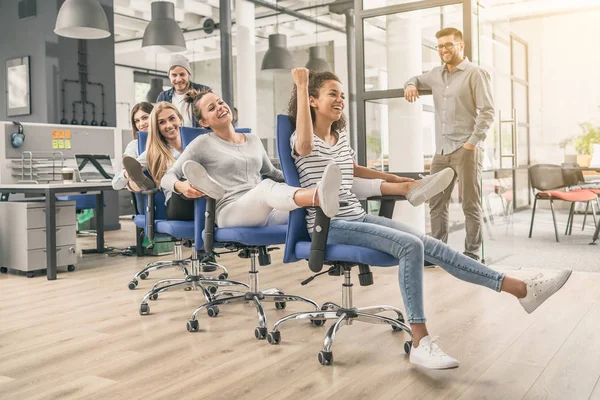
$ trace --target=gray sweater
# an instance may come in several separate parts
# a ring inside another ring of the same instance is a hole
[[[247,134],[245,143],[239,144],[233,144],[222,139],[212,132],[200,136],[189,144],[173,166],[164,176],[161,182],[162,189],[173,191],[175,183],[183,178],[182,166],[186,161],[191,160],[198,162],[206,169],[209,175],[225,189],[225,196],[217,202],[217,215],[223,207],[234,201],[259,184],[263,176],[279,182],[283,181],[283,173],[274,167],[267,155],[259,137],[253,134]]]

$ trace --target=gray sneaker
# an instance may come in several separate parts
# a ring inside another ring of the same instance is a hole
[[[200,164],[192,160],[188,160],[183,165],[182,169],[185,177],[192,186],[202,192],[206,195],[216,200],[221,199],[225,193],[225,189],[217,182],[209,176],[205,168]]]
[[[454,170],[451,168],[445,168],[445,169],[434,174],[426,176],[422,179],[405,195],[410,204],[416,207],[438,194],[448,187],[454,177]]]
[[[551,277],[547,277],[542,274],[539,274],[532,279],[524,279],[527,287],[527,293],[525,297],[518,300],[527,313],[531,313],[545,301],[562,287],[570,277],[572,271],[569,269],[564,269],[557,274]]]
[[[149,190],[153,189],[157,186],[154,181],[144,174],[143,168],[137,159],[128,155],[125,155],[122,160],[124,169],[126,170],[129,177],[141,190]]]

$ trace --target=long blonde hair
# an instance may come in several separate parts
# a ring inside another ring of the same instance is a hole
[[[155,105],[150,115],[150,123],[148,129],[148,138],[146,148],[146,154],[147,168],[155,182],[159,184],[163,177],[170,167],[174,164],[175,160],[165,138],[160,132],[158,125],[158,115],[163,111],[167,109],[173,110],[182,122],[183,118],[176,106],[171,103],[162,101]]]

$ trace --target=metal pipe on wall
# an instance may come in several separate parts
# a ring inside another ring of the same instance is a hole
[[[247,0],[250,2],[282,13],[319,25],[342,33],[346,33],[346,30],[336,25],[320,21],[304,14],[291,9],[286,8],[263,0]]]

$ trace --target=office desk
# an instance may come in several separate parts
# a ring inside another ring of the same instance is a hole
[[[56,195],[63,194],[79,194],[92,192],[96,193],[96,209],[95,209],[97,225],[96,247],[95,252],[101,253],[105,252],[104,243],[104,191],[113,190],[111,182],[94,183],[80,182],[70,184],[59,183],[45,184],[4,184],[0,185],[0,193],[15,193],[45,195],[46,230],[47,280],[55,280],[57,271],[56,248],[56,216],[54,211],[56,203]]]

